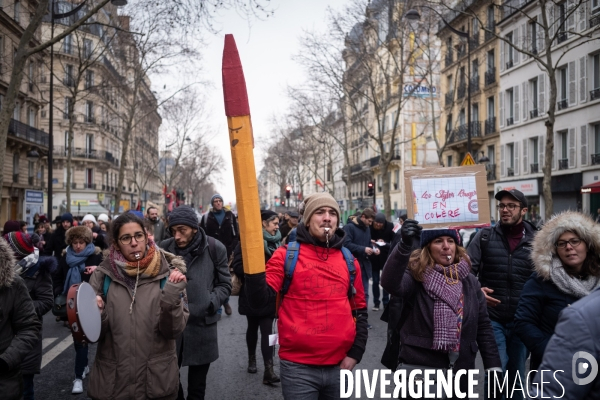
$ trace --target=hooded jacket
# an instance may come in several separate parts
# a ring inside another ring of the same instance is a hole
[[[544,352],[557,324],[560,312],[565,308],[576,302],[582,296],[566,292],[560,289],[553,280],[551,270],[561,264],[555,244],[563,233],[571,231],[584,241],[593,252],[596,258],[600,247],[600,226],[589,217],[578,212],[568,211],[554,217],[537,233],[533,242],[532,255],[535,271],[525,285],[521,294],[515,317],[515,332],[531,352],[531,369],[537,369],[542,359]],[[599,279],[595,277],[589,277],[596,285]]]
[[[344,239],[344,230],[336,229],[335,238],[330,239],[331,248],[326,249],[323,243],[318,243],[309,233],[302,222],[297,229],[300,248],[294,274],[287,293],[280,304],[278,326],[280,348],[279,355],[281,359],[306,365],[325,366],[337,365],[347,356],[360,362],[364,353],[368,336],[366,304],[359,265],[355,259],[356,276],[354,282],[356,293],[350,300],[348,296],[350,281],[347,264],[341,250]],[[282,288],[285,274],[284,269],[287,246],[282,246],[276,250],[267,264],[265,273],[245,274],[245,290],[251,308],[258,309],[273,301]]]
[[[38,340],[42,324],[36,314],[34,305],[28,293],[24,280],[15,273],[16,260],[10,247],[6,241],[0,238],[0,391],[3,399],[10,400],[22,398],[22,387],[21,364],[26,355],[32,350]]]
[[[469,244],[467,251],[471,260],[473,273],[478,277],[482,287],[487,287],[494,290],[491,296],[501,301],[496,307],[488,307],[488,312],[491,320],[503,323],[508,323],[513,321],[522,290],[533,271],[533,264],[531,260],[531,244],[537,230],[530,222],[523,220],[525,234],[512,253],[500,223],[493,227],[480,230]],[[481,240],[485,231],[489,235],[488,240]]]
[[[177,399],[179,381],[178,377],[179,371],[176,350],[176,339],[184,330],[189,314],[186,304],[185,288],[186,282],[172,283],[167,280],[162,291],[160,287],[160,280],[168,276],[171,270],[176,268],[185,273],[185,263],[179,258],[161,251],[161,267],[156,277],[141,277],[137,288],[136,299],[132,307],[132,314],[129,313],[132,296],[130,289],[113,273],[108,256],[91,275],[90,283],[97,295],[104,297],[104,287],[105,275],[112,279],[105,298],[105,308],[101,315],[101,333],[94,363],[91,369],[87,396],[95,400],[146,399]]]

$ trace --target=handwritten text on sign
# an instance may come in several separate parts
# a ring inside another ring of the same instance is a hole
[[[415,219],[421,224],[442,223],[451,223],[474,222],[478,221],[478,206],[476,184],[476,180],[474,176],[467,176],[465,177],[456,177],[421,179],[415,177],[412,179],[413,197],[413,206]]]

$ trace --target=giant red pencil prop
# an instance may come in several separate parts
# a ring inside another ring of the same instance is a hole
[[[253,152],[254,143],[248,98],[244,75],[239,55],[233,35],[227,34],[225,38],[222,65],[222,73],[225,110],[227,118],[235,184],[239,225],[244,268],[245,273],[253,274],[265,271],[265,263],[260,206]]]

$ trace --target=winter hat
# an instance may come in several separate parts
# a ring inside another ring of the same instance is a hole
[[[95,217],[91,214],[88,214],[83,217],[82,222],[91,221],[95,224],[93,225],[98,225],[98,224]]]
[[[4,224],[3,233],[6,234],[13,232],[20,231],[20,221],[13,220],[9,220]]]
[[[144,218],[144,216],[142,212],[137,210],[130,210],[129,212],[141,219],[143,220]]]
[[[270,210],[261,210],[261,221],[265,221],[274,216],[275,216],[279,215],[275,212]]]
[[[311,217],[319,208],[324,207],[329,207],[333,208],[336,212],[339,220],[341,213],[337,202],[329,193],[321,192],[312,194],[306,197],[304,201],[304,211],[303,215],[305,224],[309,222]]]
[[[451,229],[430,229],[421,231],[421,240],[420,245],[422,249],[435,239],[442,236],[447,236],[452,237],[457,245],[461,244],[460,243],[459,238],[457,230]]]
[[[216,194],[212,196],[210,202],[211,206],[213,206],[214,200],[219,199],[223,202],[224,202],[223,198],[220,194]]]
[[[14,254],[19,260],[25,257],[34,252],[34,248],[33,243],[29,234],[26,234],[19,231],[15,231],[4,235],[4,238],[10,246],[14,253]]]
[[[93,237],[91,229],[85,226],[78,226],[70,228],[66,232],[66,236],[65,240],[67,245],[71,245],[75,239],[82,239],[88,244],[92,243]]]
[[[197,215],[195,211],[192,207],[188,206],[181,206],[174,209],[169,215],[168,220],[170,230],[173,226],[180,225],[185,225],[190,227],[194,229],[198,229],[198,220]]]
[[[39,216],[39,222],[42,223],[48,222],[48,219],[45,214],[43,214]]]
[[[384,214],[380,212],[376,214],[375,218],[375,222],[384,224],[387,221],[386,218],[385,214]]]
[[[69,221],[72,225],[73,223],[73,218],[72,214],[67,212],[67,213],[62,214],[61,219],[61,221]]]
[[[102,221],[106,223],[110,222],[109,221],[109,218],[107,214],[103,213],[98,216],[98,221]]]

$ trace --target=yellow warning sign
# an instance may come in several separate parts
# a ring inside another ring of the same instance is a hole
[[[476,164],[470,153],[467,153],[460,165],[461,166],[467,166],[476,165]]]

